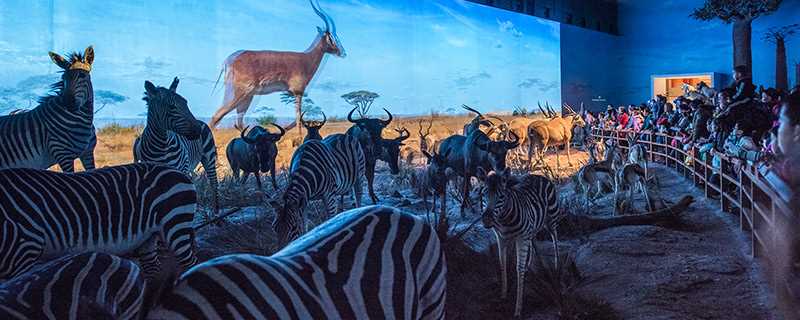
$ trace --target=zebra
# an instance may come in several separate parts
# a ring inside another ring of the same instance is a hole
[[[445,319],[445,310],[447,265],[440,241],[434,230],[419,217],[386,206],[370,206],[347,211],[320,225],[282,250],[269,257],[247,254],[237,254],[220,257],[198,265],[182,275],[173,289],[158,300],[164,302],[147,314],[150,319],[434,319]]]
[[[0,170],[0,281],[11,278],[31,268],[35,263],[70,253],[93,251],[122,255],[133,252],[157,232],[164,236],[166,245],[184,269],[196,263],[195,248],[195,235],[192,225],[197,199],[195,188],[188,176],[172,168],[156,164],[146,163],[103,168],[84,173],[62,173],[22,168]]]
[[[276,218],[273,223],[273,227],[279,238],[279,244],[284,245],[306,232],[303,211],[311,199],[323,199],[323,206],[328,216],[333,212],[337,212],[343,208],[343,196],[351,191],[354,198],[355,207],[360,207],[361,189],[361,179],[365,171],[365,155],[356,137],[344,134],[332,134],[321,141],[315,140],[307,141],[296,150],[291,161],[289,183],[283,195],[282,206],[275,202],[271,203],[276,211]],[[340,196],[339,205],[336,209],[334,201],[336,194]]]
[[[479,174],[484,178],[488,195],[487,207],[482,216],[483,226],[493,229],[496,237],[500,262],[500,273],[502,289],[502,299],[506,297],[508,288],[507,277],[507,250],[513,243],[516,248],[516,261],[517,281],[516,300],[514,316],[519,317],[522,309],[525,274],[536,252],[536,248],[533,242],[537,234],[543,229],[547,230],[551,237],[555,255],[555,264],[558,265],[557,226],[562,217],[558,202],[556,186],[553,182],[541,176],[528,174],[523,176],[510,176],[508,169],[499,174],[491,170],[487,175],[480,169]]]
[[[53,52],[49,53],[51,60],[63,70],[60,81],[52,85],[55,93],[39,99],[39,105],[31,110],[0,117],[0,169],[13,168],[29,168],[46,169],[57,163],[63,172],[74,172],[74,159],[79,158],[87,171],[95,168],[93,154],[96,143],[96,136],[93,124],[93,90],[90,73],[94,57],[93,47],[89,46],[83,54],[73,53],[67,58]]]
[[[169,88],[157,87],[149,81],[145,81],[145,100],[147,104],[147,123],[142,133],[134,142],[133,148],[134,162],[153,162],[171,166],[188,175],[192,174],[198,165],[202,163],[212,194],[212,205],[215,212],[219,209],[219,202],[217,192],[218,185],[216,168],[217,154],[214,138],[211,129],[204,123],[195,119],[188,107],[187,101],[180,95],[176,93],[179,80],[176,76]]]
[[[142,271],[134,261],[106,253],[89,252],[77,254],[67,255],[37,266],[5,283],[0,284],[0,319],[138,319],[144,315],[143,308],[148,291]]]

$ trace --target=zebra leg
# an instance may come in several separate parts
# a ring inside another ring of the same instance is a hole
[[[92,133],[92,137],[90,143],[87,148],[79,157],[84,168],[84,170],[95,170],[95,165],[94,152],[97,142],[96,135]]]
[[[535,247],[531,240],[520,240],[516,242],[516,261],[516,271],[517,275],[516,296],[514,316],[519,317],[522,309],[525,275],[532,258],[531,251],[531,247]]]
[[[208,130],[203,147],[203,153],[201,160],[212,194],[212,204],[213,210],[216,215],[219,211],[218,184],[217,175],[217,154],[213,136],[208,126],[203,129]]]
[[[469,192],[471,188],[471,183],[468,173],[464,178],[462,189],[462,194],[461,213],[460,211],[461,215],[462,218],[466,217],[466,213],[465,211],[468,205],[471,207],[471,204],[469,200]]]
[[[500,235],[495,230],[496,241],[498,245],[498,251],[500,271],[499,275],[501,279],[501,299],[506,299],[507,295],[508,288],[507,277],[507,244],[504,240],[500,238]]]
[[[242,172],[242,174],[238,180],[239,180],[240,185],[245,185],[248,179],[249,179],[250,173],[246,172]],[[237,174],[238,176],[238,173]]]
[[[554,269],[558,269],[559,259],[558,237],[558,234],[557,229],[553,226],[548,227],[548,229],[550,235],[554,250],[555,259],[554,260]]]

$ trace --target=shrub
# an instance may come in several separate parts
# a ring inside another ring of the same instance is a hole
[[[260,126],[265,127],[269,125],[271,123],[276,123],[277,121],[277,117],[271,114],[267,115],[261,116],[256,119],[256,121]]]
[[[124,126],[115,122],[113,122],[97,130],[97,134],[102,135],[126,135],[135,134],[139,132],[143,127],[142,125]]]

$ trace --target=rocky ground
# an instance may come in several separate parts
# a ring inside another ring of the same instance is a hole
[[[591,234],[562,235],[559,245],[560,251],[569,255],[564,265],[576,267],[557,270],[561,275],[553,277],[551,264],[553,252],[549,241],[542,237],[537,243],[543,264],[533,267],[526,285],[523,319],[774,319],[774,307],[766,285],[756,264],[747,256],[748,242],[741,234],[734,216],[720,212],[716,202],[708,201],[684,179],[666,168],[658,167],[652,171],[657,174],[663,199],[671,203],[686,195],[693,195],[696,201],[678,222],[659,226],[628,226],[611,228]],[[501,299],[495,241],[491,232],[478,225],[458,239],[451,239],[446,244],[448,263],[448,319],[510,319],[513,313],[514,298]],[[271,227],[272,211],[261,201],[248,200],[245,210],[232,216],[224,227],[208,227],[199,232],[200,255],[203,260],[227,253],[248,252],[268,255],[275,250]],[[425,214],[425,205],[414,193],[410,171],[393,178],[385,168],[381,168],[375,185],[382,204],[401,207],[420,215]],[[581,208],[571,181],[560,185],[560,196],[572,212],[581,212],[593,215],[609,215],[611,211],[611,196],[604,197],[588,210]],[[458,206],[451,199],[449,206],[456,234],[467,227],[477,215],[471,214],[462,220],[457,213]],[[264,200],[276,193],[269,188],[263,193],[253,191],[251,186],[233,192],[251,199],[255,196]],[[312,207],[309,216],[312,226],[323,220]],[[513,273],[509,279],[512,291],[515,283]],[[239,200],[228,198],[228,204]]]

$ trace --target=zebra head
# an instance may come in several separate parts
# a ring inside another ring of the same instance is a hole
[[[399,137],[392,139],[380,139],[381,149],[381,154],[380,159],[388,163],[390,167],[391,173],[395,175],[399,173],[399,156],[401,147],[405,144],[402,142],[410,137],[410,133],[407,129],[403,128],[401,129],[395,129],[395,131],[399,133]]]
[[[504,207],[506,194],[509,190],[510,187],[509,182],[511,179],[510,170],[504,170],[499,173],[491,171],[487,174],[482,168],[478,168],[478,178],[484,180],[487,197],[487,201],[485,210],[482,215],[482,222],[485,228],[491,228],[495,225],[497,211]]]
[[[0,255],[0,283],[10,279],[34,265],[34,262],[38,259],[41,252],[41,248],[33,238],[27,237],[17,224],[0,215]]]
[[[294,201],[290,200],[285,202],[282,206],[276,202],[271,202],[276,214],[272,226],[273,230],[277,236],[277,243],[280,248],[282,248],[292,241],[300,237],[304,232],[304,222],[302,216],[301,206]]]
[[[62,81],[53,86],[59,90],[58,94],[63,104],[72,112],[87,112],[93,115],[93,88],[90,75],[91,68],[94,58],[93,46],[88,46],[83,54],[77,53],[72,53],[68,59],[60,55],[53,52],[48,52],[52,61],[63,70],[62,77]]]
[[[510,130],[509,135],[514,139],[510,141],[494,141],[478,130],[477,130],[470,134],[482,135],[475,140],[476,144],[479,149],[486,153],[493,169],[497,171],[502,171],[506,169],[506,158],[508,151],[517,148],[519,145],[519,138],[517,134]]]
[[[164,131],[171,131],[185,137],[190,140],[194,140],[200,137],[202,128],[200,122],[195,119],[188,106],[187,100],[180,95],[176,93],[179,80],[176,76],[169,88],[157,87],[149,81],[145,81],[145,88],[146,90],[144,99],[147,103],[148,108],[147,119],[147,126],[153,126],[157,129]]]
[[[270,162],[274,159],[277,154],[277,148],[276,143],[285,135],[286,130],[277,124],[271,123],[269,124],[279,129],[280,133],[277,134],[271,133],[263,127],[257,126],[248,132],[246,127],[242,130],[240,135],[242,140],[253,147],[255,149],[259,164],[260,170],[263,172],[270,171]]]

